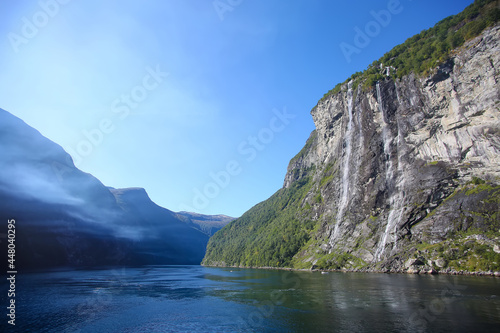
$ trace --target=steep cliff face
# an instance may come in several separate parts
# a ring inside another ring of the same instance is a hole
[[[448,62],[436,69],[435,74],[422,79],[411,75],[398,80],[387,79],[379,82],[370,91],[362,91],[361,87],[353,88],[352,83],[345,85],[339,93],[319,103],[311,112],[317,128],[312,147],[298,160],[290,164],[284,187],[290,186],[299,170],[320,166],[314,177],[317,182],[326,176],[331,179],[312,190],[321,192],[324,202],[313,207],[316,216],[321,216],[321,230],[316,236],[325,242],[319,246],[326,253],[347,253],[366,264],[382,262],[398,256],[407,246],[428,243],[432,244],[451,238],[455,232],[475,229],[483,231],[498,231],[499,221],[498,183],[500,176],[500,52],[500,28],[496,26],[464,45]],[[314,261],[315,255],[304,260]]]
[[[333,268],[405,271],[434,270],[500,270],[500,236],[500,91],[500,26],[488,29],[455,51],[450,59],[427,76],[408,75],[398,79],[387,77],[378,81],[374,87],[367,89],[354,82],[345,83],[338,92],[321,100],[311,112],[316,126],[302,151],[290,162],[281,194],[305,182],[307,189],[292,208],[286,204],[282,210],[293,209],[294,218],[308,225],[313,221],[315,227],[303,229],[311,236],[297,249],[288,265],[299,268]],[[218,238],[216,233],[208,248],[205,264],[247,265],[253,261],[239,258],[228,260],[216,252]],[[220,232],[229,232],[227,227]]]

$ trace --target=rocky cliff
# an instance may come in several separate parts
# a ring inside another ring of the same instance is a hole
[[[305,170],[314,165],[322,167],[315,174],[315,179],[334,176],[328,181],[313,190],[321,194],[324,203],[313,207],[316,216],[322,216],[321,235],[327,235],[321,250],[328,253],[347,253],[365,263],[375,263],[395,258],[408,245],[425,243],[434,244],[452,237],[454,233],[471,229],[485,230],[500,227],[497,183],[500,178],[500,76],[500,28],[496,27],[464,45],[448,62],[438,68],[433,76],[420,78],[410,75],[398,80],[389,79],[378,82],[374,89],[364,92],[359,85],[355,90],[350,83],[342,87],[341,92],[321,102],[313,109],[312,115],[317,127],[312,146],[304,155],[290,165],[285,181],[285,187],[289,186],[300,170]],[[305,260],[314,261],[313,256]]]
[[[400,78],[386,76],[370,87],[351,81],[345,83],[334,93],[322,99],[311,112],[316,128],[299,154],[290,161],[283,188],[275,196],[253,208],[241,218],[216,234],[210,242],[204,264],[212,265],[261,266],[284,266],[303,268],[423,272],[428,271],[500,271],[500,29],[499,25],[486,29],[483,33],[452,52],[448,60],[425,75],[408,74]],[[294,227],[293,232],[307,234],[292,246],[288,246],[290,233],[273,231],[284,214]],[[258,249],[264,233],[274,234],[269,247],[274,254],[262,257]],[[238,233],[245,233],[250,227],[262,234],[246,242],[238,241]],[[228,255],[223,248],[234,250],[233,244],[241,245],[237,255]],[[272,214],[262,213],[278,205]]]

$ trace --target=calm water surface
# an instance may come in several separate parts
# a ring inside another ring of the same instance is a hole
[[[267,270],[206,268],[199,266],[152,266],[154,267],[19,274],[16,289],[16,326],[7,325],[6,310],[0,327],[2,331],[35,332],[403,332],[487,332],[500,331],[500,279],[484,277],[391,275],[383,274],[296,272]],[[2,282],[2,304],[6,304],[6,284]]]

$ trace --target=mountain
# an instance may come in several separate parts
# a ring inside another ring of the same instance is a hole
[[[241,217],[216,233],[209,242],[203,264],[211,266],[288,267],[307,269],[337,269],[367,271],[418,272],[500,271],[500,42],[499,9],[496,1],[477,1],[462,13],[444,20],[392,50],[362,73],[358,73],[326,94],[311,111],[316,127],[303,148],[289,163],[283,187],[267,200],[254,206]]]
[[[208,235],[179,218],[177,214],[161,207],[152,202],[143,188],[121,189],[108,188],[92,175],[83,172],[75,167],[71,158],[61,147],[46,138],[21,120],[4,110],[0,109],[0,215],[1,227],[0,231],[3,257],[7,255],[7,220],[15,219],[16,268],[31,269],[65,266],[77,267],[107,265],[180,264],[199,264],[205,253]],[[7,265],[6,256],[1,265]]]
[[[216,215],[206,215],[195,213],[182,211],[177,213],[177,217],[184,222],[189,224],[198,229],[209,236],[209,237],[226,225],[234,220],[235,218],[220,214]]]

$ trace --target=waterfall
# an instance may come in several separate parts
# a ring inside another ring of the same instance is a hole
[[[389,121],[383,106],[382,100],[382,96],[379,83],[376,84],[377,98],[380,112],[382,113],[384,124],[382,131],[382,135],[384,146],[384,151],[386,168],[385,176],[387,189],[390,194],[389,202],[390,208],[385,231],[379,244],[375,254],[375,261],[379,261],[384,250],[390,233],[394,233],[394,248],[396,245],[397,237],[396,232],[397,226],[403,214],[403,207],[402,203],[404,195],[403,191],[399,189],[402,185],[397,183],[398,179],[397,174],[393,171],[394,168],[392,160],[392,146],[394,139],[390,127]],[[398,126],[398,136],[397,141],[398,151],[399,152],[399,147],[401,146],[402,134],[400,130],[400,126]],[[398,171],[399,175],[403,172],[400,154],[398,153]]]
[[[396,95],[398,103],[401,104],[401,101],[398,90],[396,83],[397,82],[394,82]]]
[[[365,140],[364,135],[364,131],[366,130],[363,126],[363,113],[361,109],[360,108],[357,112],[357,122],[358,130],[357,135],[358,147],[358,154],[353,155],[357,158],[356,168],[355,166],[354,184],[358,184],[359,176],[363,159],[363,157],[365,153],[364,148]],[[356,109],[353,109],[353,112],[356,112]]]
[[[396,212],[396,218],[394,224],[394,235],[393,250],[397,245],[397,226],[401,220],[404,210],[404,203],[403,205],[404,197],[404,184],[406,179],[403,174],[404,173],[402,155],[404,139],[402,131],[402,127],[399,123],[399,119],[397,125],[398,126],[397,147],[397,158],[398,162],[397,169],[398,172],[396,177],[396,194],[392,196],[391,207],[395,207],[392,210]]]
[[[386,180],[392,188],[393,165],[391,157],[391,146],[394,139],[391,132],[389,123],[383,107],[382,100],[381,92],[379,83],[377,82],[376,86],[377,94],[377,98],[380,112],[382,113],[384,124],[382,132],[385,160],[386,158]]]
[[[404,192],[406,177],[404,177],[403,162],[402,158],[404,149],[404,135],[402,131],[403,127],[400,123],[398,117],[397,124],[398,131],[397,142],[397,157],[398,163],[397,168],[399,179],[399,181],[396,177],[397,182],[396,187],[397,190],[396,195],[392,197],[394,201],[390,203],[397,205],[393,210],[397,210],[396,222],[394,226],[394,233],[395,233],[393,249],[397,247],[397,226],[401,220],[404,210],[403,199],[404,201]],[[399,104],[401,104],[401,102],[397,87],[396,82],[394,82],[397,99]]]
[[[345,156],[343,160],[342,173],[342,189],[341,198],[336,217],[336,223],[334,229],[332,240],[336,239],[338,232],[338,228],[341,222],[347,207],[348,200],[349,194],[349,181],[350,169],[349,162],[351,158],[352,150],[353,124],[353,103],[352,80],[348,84],[347,101],[348,99],[348,120],[347,129],[345,135]]]

